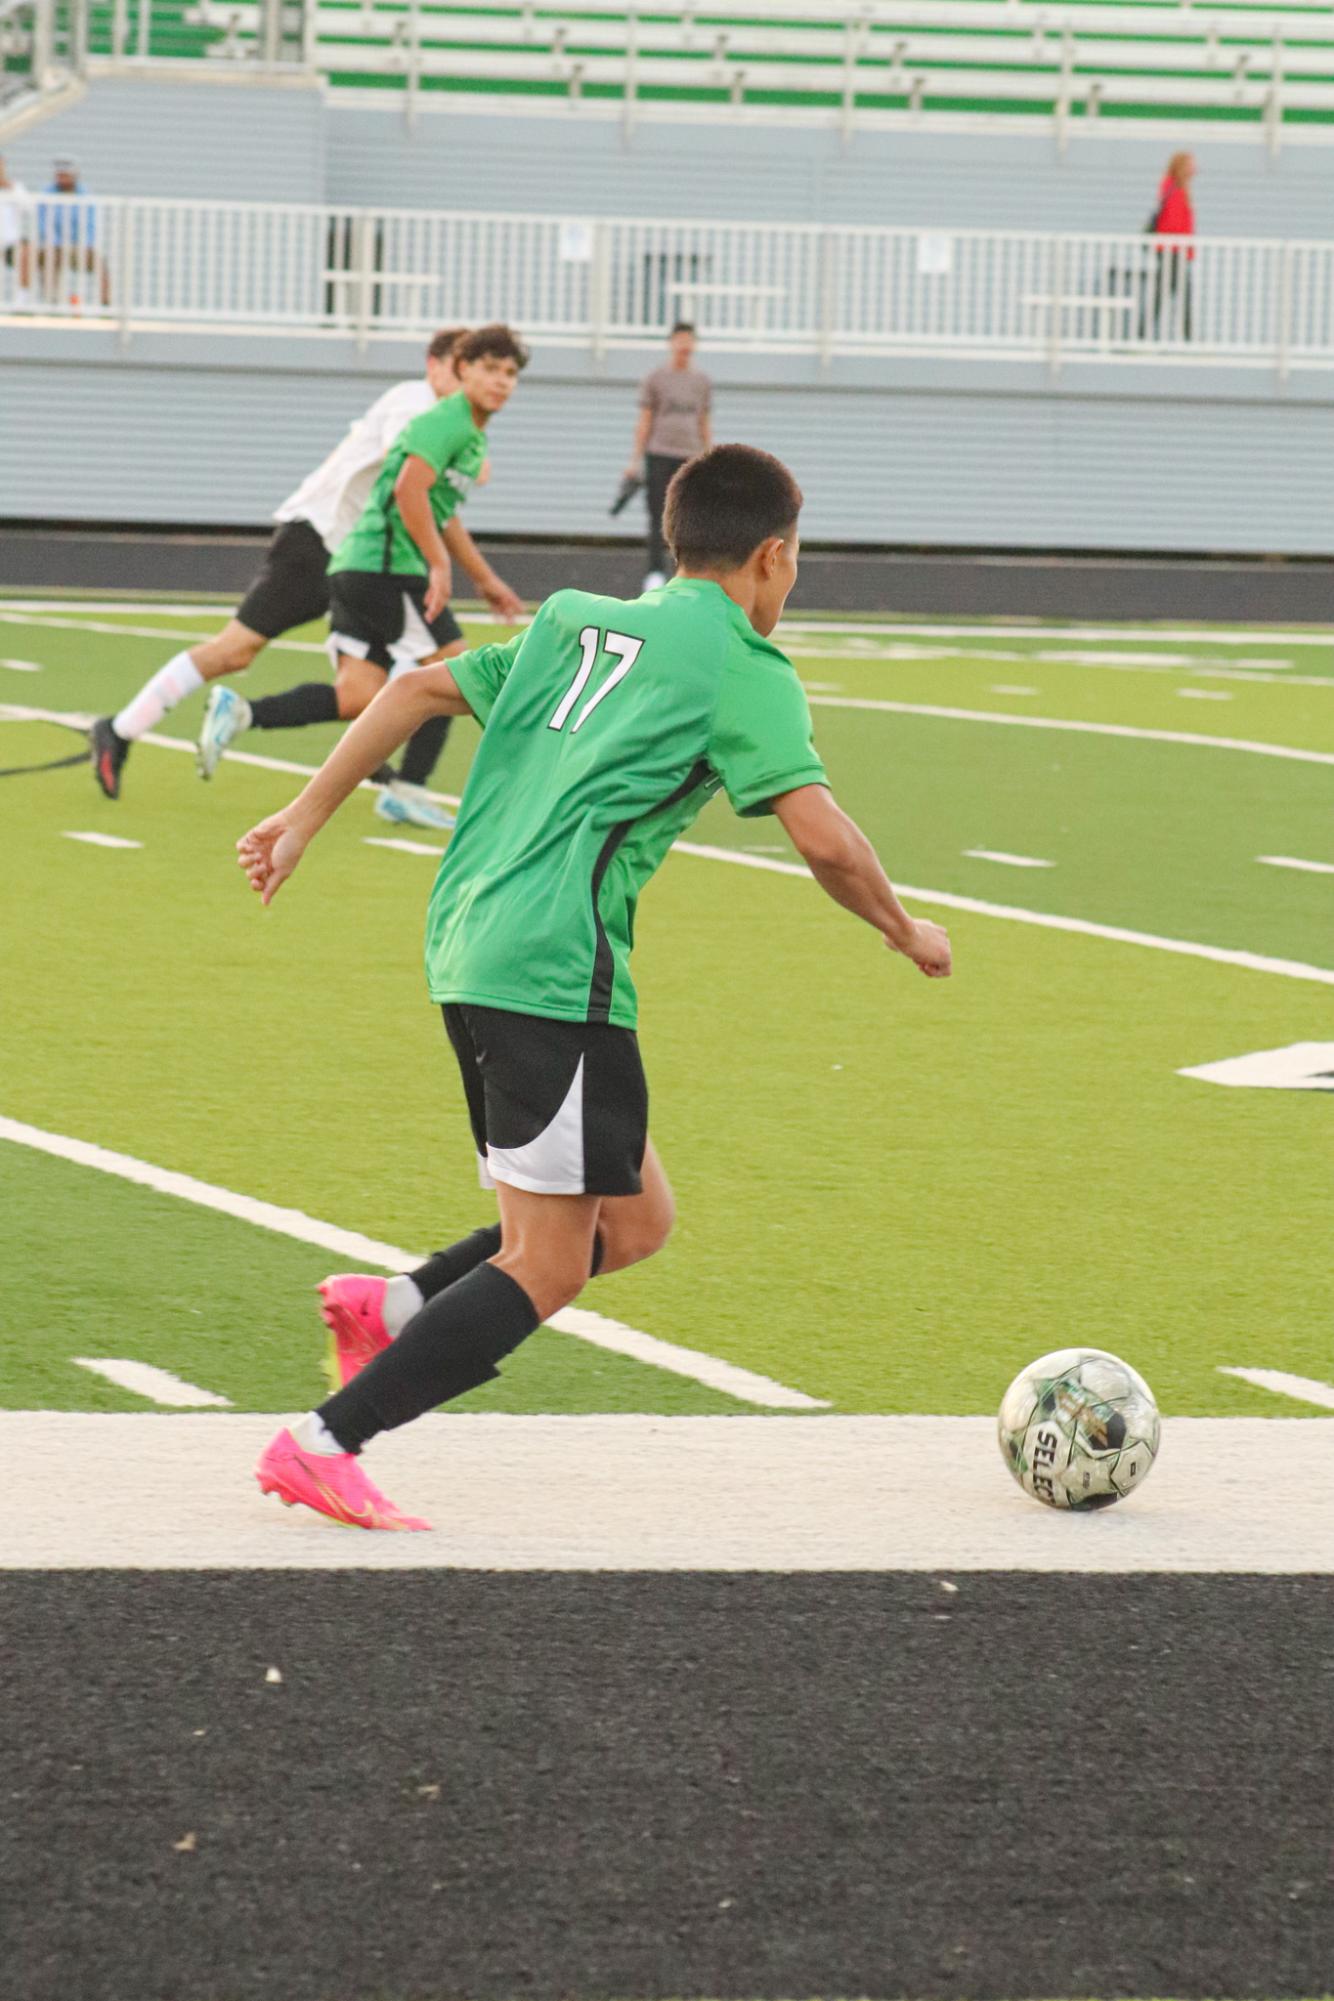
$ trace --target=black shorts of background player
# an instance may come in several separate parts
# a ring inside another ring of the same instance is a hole
[[[325,617],[329,602],[327,571],[331,554],[352,527],[395,439],[410,420],[459,388],[452,352],[467,328],[444,328],[428,346],[424,377],[397,384],[376,400],[338,445],[276,512],[277,526],[262,569],[230,620],[217,636],[174,654],[117,714],[97,719],[90,734],[93,773],[105,796],[116,799],[130,743],[155,728],[170,709],[206,683],[247,669],[269,643],[297,627]],[[510,620],[522,615],[522,601],[492,569],[460,524],[451,550],[497,616]]]

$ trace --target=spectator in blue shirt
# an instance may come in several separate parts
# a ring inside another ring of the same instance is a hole
[[[66,284],[66,271],[97,273],[102,307],[110,305],[109,273],[96,248],[97,228],[96,204],[89,200],[72,200],[85,195],[74,160],[58,158],[53,165],[54,178],[45,193],[65,198],[58,202],[38,201],[36,212],[37,261],[43,294],[51,302],[60,302],[68,289],[70,304],[81,305],[80,295]]]

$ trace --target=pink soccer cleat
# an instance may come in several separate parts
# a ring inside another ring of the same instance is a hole
[[[387,1279],[364,1275],[343,1275],[328,1278],[316,1287],[321,1300],[320,1312],[333,1337],[328,1345],[325,1371],[333,1389],[344,1386],[391,1341],[382,1318]]]
[[[427,1521],[404,1514],[371,1483],[354,1454],[323,1455],[304,1451],[286,1427],[268,1444],[255,1469],[261,1492],[275,1494],[286,1506],[301,1504],[339,1524],[366,1529],[401,1531],[427,1531],[431,1526]]]

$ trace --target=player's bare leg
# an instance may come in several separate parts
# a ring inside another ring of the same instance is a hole
[[[99,718],[90,731],[90,747],[95,778],[106,797],[119,797],[120,776],[132,742],[155,728],[171,709],[210,680],[246,670],[269,641],[233,617],[220,634],[172,657],[115,716]]]
[[[478,1229],[449,1248],[437,1252],[414,1272],[389,1278],[374,1274],[337,1274],[319,1284],[320,1313],[331,1335],[325,1369],[333,1389],[347,1383],[403,1330],[427,1302],[481,1264],[500,1255],[501,1227],[499,1223]],[[655,1147],[648,1141],[641,1172],[643,1187],[639,1195],[600,1198],[589,1264],[591,1277],[623,1270],[654,1255],[666,1242],[676,1218],[674,1197]]]

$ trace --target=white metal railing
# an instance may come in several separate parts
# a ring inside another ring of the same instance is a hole
[[[713,351],[869,357],[903,355],[1043,360],[1054,369],[1067,360],[1249,365],[1279,370],[1334,366],[1334,242],[1132,236],[445,212],[113,197],[0,195],[0,317],[119,329],[123,339],[148,328],[352,338],[362,348],[375,339],[425,336],[444,323],[508,319],[539,344],[603,352],[655,342],[676,317],[692,318]]]

